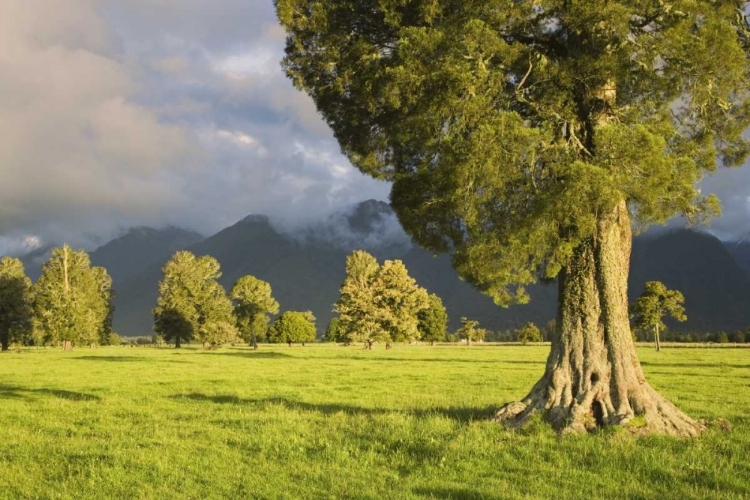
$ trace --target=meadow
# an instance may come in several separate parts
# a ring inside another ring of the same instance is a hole
[[[257,351],[242,347],[207,351],[197,348],[80,348],[71,352],[32,349],[0,355],[0,499],[116,499],[305,498],[400,499],[629,498],[731,499],[750,498],[750,349],[666,349],[659,354],[643,347],[638,350],[650,383],[697,419],[728,418],[734,429],[727,434],[714,425],[699,439],[687,440],[654,436],[640,437],[621,429],[576,436],[559,436],[538,421],[519,431],[506,430],[488,419],[502,403],[522,397],[543,372],[548,346],[396,346],[390,351],[316,344],[305,347],[263,346]]]

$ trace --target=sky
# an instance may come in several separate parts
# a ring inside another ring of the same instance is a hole
[[[209,235],[252,213],[264,213],[288,227],[309,223],[346,206],[370,198],[386,200],[390,185],[365,177],[349,164],[309,97],[294,89],[280,68],[285,37],[269,0],[2,0],[0,8],[0,253],[18,253],[39,245],[64,241],[91,249],[135,225],[178,225]],[[724,216],[712,224],[713,231],[724,237],[750,233],[750,168],[721,173],[703,183],[703,192],[717,192],[724,202]]]

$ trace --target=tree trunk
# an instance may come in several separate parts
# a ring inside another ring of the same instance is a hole
[[[62,346],[64,351],[71,351],[72,349],[72,341],[68,340],[64,340]]]
[[[606,426],[627,424],[636,416],[642,416],[646,424],[640,430],[683,436],[695,436],[703,429],[702,425],[684,414],[654,390],[646,381],[635,351],[628,318],[627,285],[632,234],[627,205],[623,202],[599,221],[596,235],[578,247],[558,277],[559,287],[557,325],[544,375],[522,401],[507,404],[497,412],[497,419],[510,427],[519,427],[535,413],[540,413],[559,431],[581,432]]]
[[[288,347],[291,348],[292,346],[292,342],[288,342]]]
[[[181,348],[181,339],[178,335],[175,340],[175,348]]]
[[[254,350],[257,350],[258,348],[257,338],[256,334],[253,333],[252,336],[252,345]]]
[[[0,346],[1,344],[0,350],[3,351],[8,351],[9,349],[9,338],[7,335],[4,335],[0,336]]]
[[[661,349],[660,342],[659,329],[658,324],[655,328],[655,338],[656,350],[658,353]]]

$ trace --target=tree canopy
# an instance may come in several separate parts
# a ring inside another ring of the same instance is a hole
[[[0,262],[0,346],[3,351],[8,350],[10,343],[21,341],[31,332],[31,280],[26,276],[23,264],[19,259],[4,256]]]
[[[230,296],[235,303],[235,315],[237,319],[237,325],[245,341],[251,342],[257,349],[257,337],[264,334],[268,328],[269,314],[277,314],[279,310],[279,303],[273,298],[270,284],[255,277],[247,275],[239,279],[232,288]]]
[[[658,281],[650,281],[645,284],[645,290],[633,304],[631,310],[636,328],[653,330],[657,350],[661,350],[659,333],[667,327],[663,322],[664,315],[668,314],[677,321],[687,321],[684,306],[684,297],[682,293],[676,290],[670,290],[662,283]]]
[[[429,306],[418,313],[419,327],[421,335],[421,340],[432,343],[437,342],[444,341],[447,333],[448,317],[447,312],[440,297],[435,294],[430,294],[428,298]]]
[[[517,331],[517,337],[520,342],[525,345],[530,342],[542,342],[542,335],[540,330],[533,322],[529,322]]]
[[[297,87],[311,95],[351,162],[368,175],[393,181],[392,204],[406,230],[426,247],[440,251],[452,250],[456,270],[501,304],[527,300],[523,286],[542,277],[555,277],[576,248],[595,232],[598,217],[625,201],[639,225],[662,222],[678,213],[694,220],[719,210],[715,198],[702,196],[695,186],[705,171],[714,171],[718,159],[728,167],[741,164],[749,149],[741,134],[750,124],[749,64],[750,36],[742,10],[746,2],[678,0],[667,2],[593,0],[580,3],[558,0],[464,2],[455,0],[379,2],[370,1],[276,0],[277,13],[288,34],[284,66]]]
[[[163,277],[159,284],[159,296],[153,313],[155,322],[154,329],[168,341],[174,341],[177,347],[184,341],[195,339],[206,345],[215,345],[230,342],[237,336],[232,304],[223,287],[217,281],[221,276],[219,263],[211,256],[197,257],[189,251],[178,251],[162,269]]]
[[[314,341],[316,336],[315,319],[314,315],[309,311],[302,312],[296,311],[288,311],[277,317],[269,329],[268,336],[269,341],[275,343],[288,343],[290,346],[294,343],[304,343]]]
[[[91,267],[88,254],[83,250],[73,250],[68,244],[62,247],[52,249],[50,258],[43,266],[41,276],[32,288],[34,305],[34,322],[39,342],[62,342],[67,349],[73,344],[79,345],[99,343],[111,333],[111,323],[113,308],[111,302],[113,295],[111,288],[112,281],[106,270],[100,267]]]
[[[341,335],[352,341],[364,341],[371,345],[374,342],[411,341],[420,337],[418,313],[429,306],[427,292],[416,284],[415,280],[409,276],[406,268],[400,260],[386,261],[381,267],[375,258],[364,250],[358,250],[348,256],[346,264],[346,277],[341,287],[341,294],[333,309],[340,314],[338,326]]]

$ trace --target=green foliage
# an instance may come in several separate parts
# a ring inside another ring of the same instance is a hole
[[[279,310],[279,304],[272,296],[272,289],[269,283],[248,275],[241,278],[233,285],[230,296],[235,303],[235,313],[237,325],[245,342],[255,343],[258,337],[265,335],[269,321],[269,314],[277,314]]]
[[[120,346],[122,343],[122,339],[120,335],[116,333],[112,332],[111,332],[108,337],[108,343],[105,345],[116,346]]]
[[[305,343],[314,341],[316,335],[315,318],[310,311],[301,312],[295,311],[287,311],[278,317],[273,323],[268,331],[268,341],[274,343]]]
[[[463,317],[461,319],[461,327],[457,330],[456,335],[460,338],[465,340],[470,346],[473,341],[480,341],[484,340],[487,333],[486,329],[478,327],[479,323],[480,322]]]
[[[439,342],[444,341],[447,333],[448,317],[447,312],[439,296],[435,294],[430,294],[428,298],[429,306],[418,313],[419,324],[419,328],[421,335],[421,340],[427,342]]]
[[[525,345],[530,342],[542,342],[542,337],[541,333],[539,329],[533,322],[530,322],[516,332],[517,339]]]
[[[327,342],[346,342],[349,340],[344,336],[343,336],[340,328],[339,327],[339,317],[333,317],[330,321],[326,329],[324,336],[324,340]]]
[[[684,297],[681,292],[667,289],[663,283],[656,281],[646,282],[644,291],[635,303],[631,304],[631,314],[634,319],[634,326],[639,329],[649,330],[653,331],[658,341],[659,332],[667,327],[662,320],[666,313],[678,321],[683,321],[687,319],[684,308]]]
[[[750,32],[741,10],[746,2],[680,0],[655,2],[598,0],[574,2],[558,0],[461,2],[442,0],[429,2],[293,0],[276,0],[277,16],[288,33],[284,67],[296,86],[311,96],[334,133],[345,155],[364,173],[393,182],[391,201],[405,229],[422,245],[436,251],[453,251],[453,264],[464,277],[500,304],[528,301],[524,285],[557,275],[574,250],[593,238],[600,218],[627,204],[639,227],[665,221],[678,213],[698,222],[718,212],[718,199],[701,196],[695,184],[720,161],[729,166],[741,165],[749,150],[742,133],[750,124]]]
[[[42,274],[32,289],[34,298],[34,329],[37,343],[60,342],[71,342],[76,345],[96,344],[106,339],[111,332],[113,308],[111,302],[113,295],[111,288],[112,281],[104,268],[90,266],[89,255],[83,250],[74,250],[67,245],[52,250],[50,259],[43,265]]]
[[[717,334],[717,338],[716,338],[718,343],[723,344],[729,343],[729,338],[726,332],[720,332]]]
[[[22,262],[18,259],[4,256],[0,262],[0,342],[2,350],[7,350],[11,343],[20,343],[29,337],[32,327],[31,320],[32,316],[31,299],[31,280],[26,276]]]
[[[738,343],[745,343],[747,338],[746,332],[741,330],[733,333],[732,340],[733,342]]]
[[[386,261],[381,267],[375,258],[365,251],[359,250],[348,256],[346,266],[346,277],[341,287],[339,299],[334,306],[334,310],[341,316],[338,325],[342,336],[352,341],[384,342],[416,340],[420,335],[418,313],[429,306],[427,291],[417,285],[414,279],[409,276],[405,266],[400,260]]]
[[[221,276],[219,263],[211,256],[198,257],[187,251],[179,251],[162,268],[163,277],[159,284],[159,296],[153,313],[155,322],[154,330],[166,340],[175,342],[178,347],[185,341],[196,340],[206,345],[219,345],[233,341],[237,336],[233,306],[223,287],[217,281]]]

